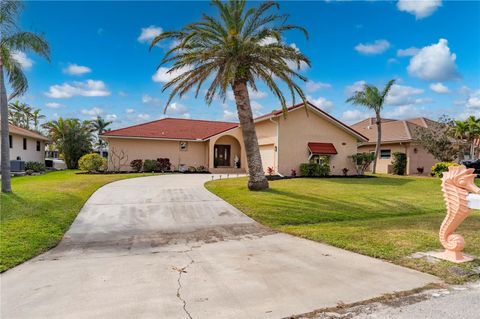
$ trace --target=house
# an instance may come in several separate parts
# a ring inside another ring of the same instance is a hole
[[[382,138],[380,151],[378,155],[377,168],[377,173],[392,173],[392,167],[393,153],[398,152],[406,153],[407,158],[407,166],[406,175],[421,174],[430,174],[432,166],[438,161],[419,144],[414,138],[415,130],[420,127],[428,128],[435,122],[423,117],[419,117],[406,120],[384,119],[381,120]],[[377,138],[377,127],[375,118],[368,118],[355,124],[351,125],[352,128],[368,138],[369,142],[361,142],[358,147],[358,152],[374,152]]]
[[[39,133],[22,128],[9,124],[9,136],[10,158],[11,162],[16,160],[25,162],[32,161],[37,162],[44,163],[45,155],[45,146],[49,139]],[[14,167],[12,165],[12,171],[14,171]]]
[[[165,118],[159,120],[106,132],[101,136],[109,143],[109,169],[113,169],[113,163],[123,157],[122,163],[118,163],[121,170],[130,170],[129,161],[136,159],[144,159],[168,158],[176,170],[181,166],[206,167],[211,172],[243,172],[247,171],[246,157],[240,123],[170,118]],[[349,156],[357,152],[357,143],[367,141],[366,137],[309,102],[306,110],[303,103],[288,108],[286,114],[280,109],[254,119],[264,171],[270,167],[277,173],[290,176],[292,169],[298,172],[300,164],[312,161],[319,161],[322,155],[330,157],[331,174],[342,174],[342,168],[348,168],[350,172],[354,172]]]

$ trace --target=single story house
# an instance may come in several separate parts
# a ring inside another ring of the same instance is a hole
[[[419,117],[406,120],[384,119],[381,120],[382,137],[380,151],[378,155],[377,168],[377,173],[392,173],[393,168],[392,164],[393,158],[393,153],[398,152],[405,153],[407,158],[407,166],[406,175],[421,174],[430,174],[432,166],[438,161],[421,145],[414,139],[415,131],[418,127],[427,128],[432,125],[433,121],[423,117]],[[352,128],[368,138],[368,142],[361,142],[358,147],[358,152],[374,152],[377,138],[377,127],[375,118],[368,118],[351,126]]]
[[[46,137],[36,132],[22,128],[9,124],[9,136],[10,158],[11,161],[22,161],[26,162],[31,161],[35,162],[44,163],[45,155],[45,145],[50,140]],[[12,171],[15,169],[12,167]]]
[[[109,143],[109,169],[113,168],[113,161],[124,158],[120,166],[120,170],[130,170],[129,163],[135,159],[144,159],[169,158],[175,169],[183,165],[196,167],[204,166],[211,172],[246,172],[247,166],[241,129],[239,123],[171,118],[165,118],[159,120],[106,132],[101,137]],[[254,120],[264,169],[266,172],[270,166],[276,174],[290,175],[293,168],[298,174],[300,164],[318,160],[321,155],[330,156],[331,174],[342,174],[342,168],[349,168],[349,173],[354,174],[353,166],[348,156],[357,153],[357,143],[366,142],[367,138],[352,128],[310,103],[307,108],[301,103],[288,108],[286,114],[281,110],[276,110],[268,114],[258,117]]]

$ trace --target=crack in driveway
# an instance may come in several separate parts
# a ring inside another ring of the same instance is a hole
[[[182,278],[182,274],[187,273],[187,269],[194,263],[194,261],[186,251],[185,254],[189,257],[191,261],[185,266],[181,268],[176,267],[172,267],[173,269],[179,273],[177,281],[178,284],[176,296],[182,302],[183,306],[183,310],[188,317],[189,319],[193,319],[193,318],[190,313],[187,309],[187,301],[183,298],[182,297],[180,292],[182,288],[181,280]]]

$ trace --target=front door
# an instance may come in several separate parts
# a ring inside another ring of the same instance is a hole
[[[230,145],[215,145],[214,148],[214,166],[217,167],[226,166],[230,166]]]

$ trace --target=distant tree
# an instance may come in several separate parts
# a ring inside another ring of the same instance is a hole
[[[19,62],[14,57],[19,52],[34,52],[48,60],[50,53],[49,46],[42,36],[32,33],[19,30],[19,17],[22,7],[22,2],[13,0],[2,0],[0,3],[0,95],[1,159],[1,174],[2,192],[11,192],[10,169],[9,130],[9,121],[8,100],[25,93],[28,87],[28,82]],[[5,81],[5,75],[12,91],[8,99],[7,95]]]
[[[98,117],[90,122],[92,127],[96,134],[96,146],[98,151],[100,152],[104,149],[105,145],[105,143],[100,137],[100,135],[110,130],[110,129],[107,128],[112,124],[112,121],[107,121],[102,118],[103,117],[97,116]]]
[[[42,114],[41,113],[40,115],[41,109],[34,109],[32,113],[31,111],[31,118],[33,126],[33,128],[35,131],[39,131],[39,120],[42,119],[46,118],[46,116]]]
[[[438,160],[442,162],[451,162],[457,158],[459,150],[459,145],[452,137],[453,120],[446,116],[442,116],[437,122],[433,122],[427,127],[418,127],[414,130],[413,138],[419,142],[424,148]]]
[[[92,142],[93,138],[90,123],[87,121],[81,121],[77,119],[64,119],[60,117],[58,120],[50,121],[44,124],[43,127],[48,133],[49,138],[54,142],[57,147],[59,152],[63,155],[67,168],[73,169],[78,167],[78,160],[84,155],[92,151]]]
[[[279,3],[269,1],[247,7],[246,1],[225,1],[213,0],[212,5],[218,12],[218,18],[204,14],[200,21],[188,24],[180,30],[171,32],[164,32],[152,40],[151,48],[164,39],[172,40],[175,45],[165,55],[161,64],[174,63],[167,71],[175,77],[163,86],[163,90],[172,89],[166,106],[177,96],[182,96],[190,90],[194,90],[197,97],[200,92],[205,92],[205,99],[208,105],[217,98],[224,99],[230,88],[233,92],[245,146],[249,176],[248,187],[251,190],[260,190],[268,188],[268,182],[263,169],[250,101],[249,90],[257,91],[257,82],[264,82],[279,100],[284,110],[286,109],[285,91],[292,95],[292,101],[298,94],[306,106],[306,99],[302,90],[295,80],[307,81],[298,71],[301,64],[310,65],[309,59],[296,48],[284,42],[284,32],[298,28],[307,35],[306,29],[287,23],[288,15],[278,13]],[[202,85],[208,83],[206,90],[202,90]],[[285,85],[281,89],[278,85],[278,81]]]
[[[460,144],[465,144],[469,151],[470,158],[473,159],[475,156],[476,140],[480,138],[480,119],[478,119],[474,116],[469,116],[465,121],[457,120],[453,121],[450,132],[453,138],[457,139]]]
[[[383,108],[386,98],[396,80],[390,80],[386,85],[382,91],[373,85],[365,84],[362,90],[354,93],[354,95],[347,99],[347,102],[352,103],[357,105],[361,105],[375,112],[377,129],[377,138],[375,150],[375,157],[373,163],[372,173],[376,173],[376,168],[378,156],[380,151],[381,139],[382,132],[381,129],[381,112]]]

